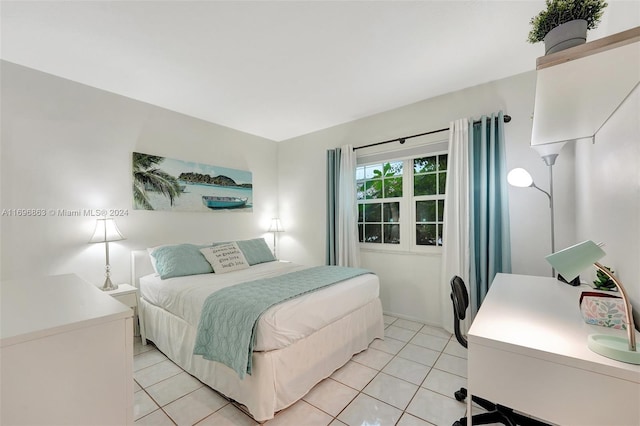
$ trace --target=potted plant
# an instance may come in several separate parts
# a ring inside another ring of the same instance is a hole
[[[599,23],[605,8],[608,4],[603,0],[546,0],[546,9],[531,19],[530,23],[532,27],[527,38],[530,43],[545,42],[545,54],[549,54],[575,46],[586,42],[586,34],[587,30],[596,28]]]
[[[613,291],[616,289],[616,285],[613,280],[612,280],[603,272],[597,269],[596,274],[596,279],[593,283],[596,289],[600,290]],[[615,272],[608,267],[605,266],[603,267],[613,274]]]

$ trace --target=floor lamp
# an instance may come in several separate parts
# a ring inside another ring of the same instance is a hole
[[[508,173],[507,179],[510,185],[518,187],[532,187],[546,194],[549,200],[550,213],[551,243],[551,253],[555,253],[554,199],[553,194],[553,167],[560,151],[566,142],[542,145],[532,147],[538,152],[545,163],[548,167],[549,173],[549,192],[546,191],[535,185],[532,177],[529,172],[522,168],[515,168]],[[555,268],[552,267],[552,277],[555,277]]]

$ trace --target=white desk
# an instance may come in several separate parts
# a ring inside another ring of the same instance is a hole
[[[579,295],[587,287],[571,287],[552,278],[505,274],[498,273],[468,333],[468,392],[550,422],[563,425],[640,425],[640,366],[615,361],[590,351],[587,346],[587,335],[594,333],[607,333],[625,335],[625,332],[586,324],[583,320],[579,308]]]

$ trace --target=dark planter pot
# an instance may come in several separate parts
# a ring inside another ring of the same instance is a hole
[[[587,24],[587,20],[573,20],[560,25],[551,30],[544,38],[545,48],[545,55],[550,54],[579,45],[586,43]]]

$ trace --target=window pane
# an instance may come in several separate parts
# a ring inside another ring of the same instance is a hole
[[[438,200],[438,222],[443,222],[444,204],[444,200]]]
[[[437,225],[438,233],[438,237],[437,244],[438,246],[442,246],[443,242],[443,226],[444,225],[441,224]]]
[[[414,177],[414,196],[423,195],[432,195],[436,194],[436,174],[428,174],[426,175],[420,175]]]
[[[393,178],[388,178],[384,179],[384,197],[387,198],[402,197],[402,177],[395,177]]]
[[[400,222],[400,202],[394,202],[392,203],[384,203],[383,208],[383,222]]]
[[[381,194],[382,180],[371,180],[365,182],[365,194],[366,199],[375,199],[380,198]]]
[[[416,201],[416,222],[436,222],[436,200],[430,200],[426,201]]]
[[[365,169],[365,177],[366,179],[370,179],[376,177],[380,177],[382,174],[382,165],[380,164],[375,165],[366,166]]]
[[[358,217],[357,222],[363,222],[364,220],[364,204],[358,204]]]
[[[364,225],[362,224],[358,224],[358,230],[359,238],[359,242],[364,242]]]
[[[442,154],[438,156],[439,163],[438,168],[440,171],[447,170],[448,155],[446,154]]]
[[[356,188],[357,200],[363,200],[365,197],[365,186],[364,182],[359,182],[356,184]]]
[[[383,165],[384,177],[401,176],[402,176],[403,172],[403,163],[401,160],[400,162],[386,163]]]
[[[363,180],[365,176],[364,173],[364,167],[357,167],[356,170],[356,180]]]
[[[417,245],[436,245],[436,225],[422,225],[418,224],[420,225],[416,225],[416,241]]]
[[[384,243],[393,244],[400,244],[400,224],[384,224]]]
[[[446,172],[440,172],[442,173],[438,173],[438,184],[439,188],[438,190],[438,194],[445,194],[446,186]]]
[[[430,157],[426,157],[414,159],[414,173],[422,173],[434,171],[436,170],[436,156],[432,156]]]
[[[380,224],[365,224],[365,231],[364,242],[371,243],[382,243],[382,230]]]
[[[364,204],[364,210],[365,214],[364,215],[365,219],[363,220],[366,222],[381,222],[382,220],[381,210],[382,204],[380,203],[375,203],[373,204]]]

